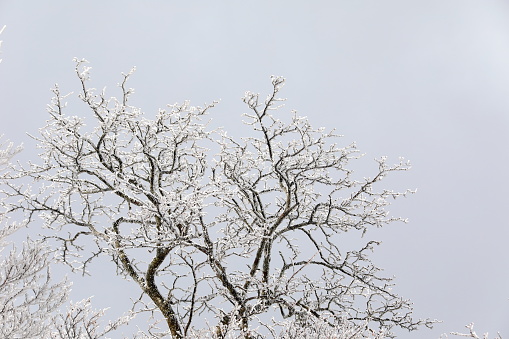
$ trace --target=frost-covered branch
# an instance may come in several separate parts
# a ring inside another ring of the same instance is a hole
[[[54,329],[51,334],[51,338],[60,339],[93,339],[104,338],[105,335],[115,330],[119,327],[129,322],[133,317],[133,315],[127,315],[107,324],[101,328],[101,324],[104,320],[102,319],[107,309],[97,310],[93,310],[91,306],[91,299],[89,298],[76,303],[71,303],[66,313],[61,313],[54,321]]]
[[[469,323],[471,324],[464,326],[468,329],[468,333],[452,332],[450,334],[455,336],[466,337],[470,338],[481,339],[474,330],[474,323]],[[482,339],[489,339],[489,332],[488,334],[487,332],[482,335]],[[499,333],[498,334],[494,339],[502,339],[502,338]],[[444,339],[448,338],[447,334],[444,334],[440,337]]]
[[[6,27],[5,25],[1,28],[0,29],[0,35],[2,34]],[[1,39],[0,41],[0,49],[1,47],[3,41]],[[2,60],[0,57],[0,62],[1,64]]]

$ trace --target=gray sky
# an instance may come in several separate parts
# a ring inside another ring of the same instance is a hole
[[[463,330],[463,326],[473,321],[478,332],[500,333],[509,337],[509,276],[508,253],[509,225],[507,221],[509,154],[509,2],[492,0],[278,1],[86,1],[60,0],[44,1],[0,0],[0,26],[8,25],[3,34],[0,74],[0,102],[1,132],[16,143],[25,142],[24,158],[35,158],[37,153],[25,132],[36,133],[46,120],[45,108],[51,98],[50,87],[58,82],[64,92],[79,90],[72,57],[87,58],[91,63],[93,84],[99,88],[107,86],[110,95],[118,94],[115,88],[121,73],[138,66],[130,85],[137,90],[132,102],[151,115],[166,104],[188,99],[198,105],[221,98],[221,104],[210,114],[214,120],[234,133],[239,130],[240,116],[245,110],[240,98],[246,90],[265,93],[270,89],[269,75],[284,75],[288,80],[282,96],[288,97],[287,107],[309,117],[314,126],[336,127],[346,143],[356,141],[368,160],[385,154],[396,162],[399,155],[411,159],[413,170],[396,176],[390,181],[394,188],[418,188],[418,193],[396,204],[390,211],[410,219],[409,225],[395,224],[367,234],[367,238],[384,240],[372,257],[375,263],[385,268],[387,274],[397,276],[395,292],[414,301],[416,316],[437,318],[445,321],[434,329],[405,333],[402,338],[437,338],[440,333]],[[94,293],[96,307],[112,306],[112,312],[122,312],[125,303],[120,292],[130,285],[108,275],[108,266],[106,262],[94,279],[76,279],[73,299]],[[367,171],[374,164],[366,160]]]

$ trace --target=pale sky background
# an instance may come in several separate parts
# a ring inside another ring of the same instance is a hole
[[[398,155],[410,159],[414,169],[393,177],[391,183],[394,188],[418,188],[418,193],[394,204],[390,211],[409,218],[410,224],[396,224],[368,233],[366,239],[384,240],[371,258],[390,275],[397,275],[395,292],[414,302],[416,316],[443,319],[434,329],[403,333],[399,337],[413,339],[438,338],[441,333],[461,330],[472,320],[478,333],[489,331],[492,338],[498,329],[503,337],[509,337],[509,225],[508,221],[509,153],[509,0],[458,0],[212,1],[150,1],[0,0],[0,27],[4,25],[0,72],[0,132],[16,143],[25,143],[24,159],[36,159],[37,151],[25,132],[36,133],[46,120],[45,108],[51,97],[50,87],[59,82],[63,92],[79,91],[72,57],[87,58],[91,63],[93,84],[99,88],[107,86],[110,95],[118,94],[115,88],[121,73],[138,66],[130,86],[137,90],[132,102],[151,115],[166,104],[189,99],[197,106],[221,98],[221,104],[211,112],[211,117],[233,133],[240,133],[240,114],[246,111],[240,99],[246,90],[265,93],[270,89],[270,74],[286,76],[287,84],[281,95],[288,98],[287,107],[309,117],[313,125],[337,128],[345,144],[355,141],[368,160],[387,154],[396,163]],[[96,308],[111,306],[110,316],[121,314],[129,305],[128,297],[138,298],[136,288],[109,273],[114,267],[105,260],[94,267],[96,274],[91,278],[70,277],[75,281],[72,297],[75,301],[92,294]],[[366,160],[366,172],[376,165]]]

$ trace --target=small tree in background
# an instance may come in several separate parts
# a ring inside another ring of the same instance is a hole
[[[52,314],[60,307],[67,298],[68,287],[67,282],[51,283],[49,266],[52,259],[48,248],[39,241],[35,241],[28,239],[23,243],[21,251],[15,248],[7,238],[24,226],[24,222],[10,222],[5,213],[0,212],[0,271],[0,338],[37,338],[46,337],[49,333],[48,329],[53,321]],[[0,166],[4,167],[14,155],[20,151],[22,147],[15,147],[11,144],[0,146]]]
[[[278,118],[282,100],[278,96],[285,80],[280,77],[272,77],[272,91],[264,101],[258,95],[247,91],[243,99],[249,111],[244,122],[253,129],[251,136],[235,139],[222,130],[209,130],[203,120],[213,104],[195,108],[188,103],[171,105],[152,120],[128,103],[133,90],[125,86],[131,73],[125,74],[120,85],[121,98],[109,98],[88,86],[90,69],[84,60],[77,60],[76,71],[82,87],[80,97],[91,114],[86,127],[84,118],[66,114],[65,96],[55,87],[47,124],[36,139],[41,150],[40,161],[21,166],[12,166],[8,177],[4,178],[4,193],[10,198],[9,211],[24,211],[28,223],[36,222],[39,216],[53,238],[59,241],[62,261],[88,274],[88,264],[98,256],[109,255],[119,275],[139,285],[143,297],[134,303],[137,311],[150,311],[167,325],[162,330],[156,319],[147,330],[148,336],[171,334],[174,339],[197,335],[203,330],[218,338],[238,336],[253,338],[262,334],[290,338],[319,324],[324,331],[358,330],[359,336],[370,333],[391,338],[394,327],[414,330],[421,326],[431,327],[433,320],[413,320],[411,303],[392,292],[392,278],[384,276],[367,256],[379,242],[369,240],[356,248],[342,240],[347,232],[358,231],[363,234],[371,227],[380,227],[403,219],[389,216],[386,210],[389,201],[411,192],[395,192],[377,186],[389,173],[408,170],[408,162],[388,165],[385,158],[378,159],[373,176],[356,181],[349,165],[360,156],[354,144],[339,147],[337,134],[312,127],[307,119],[292,112],[286,122]],[[31,188],[18,183],[28,178],[34,182]]]

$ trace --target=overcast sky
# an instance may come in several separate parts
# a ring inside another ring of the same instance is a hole
[[[23,158],[36,158],[37,151],[25,132],[35,134],[44,124],[53,84],[59,83],[63,92],[79,91],[72,57],[86,58],[91,62],[93,86],[100,88],[107,86],[109,95],[116,95],[120,73],[138,67],[130,85],[137,90],[132,102],[154,115],[158,107],[188,99],[197,106],[221,98],[221,103],[210,115],[216,122],[234,133],[240,133],[240,116],[245,110],[240,98],[246,90],[265,93],[270,89],[270,75],[282,75],[288,79],[282,95],[288,98],[287,107],[307,116],[314,126],[336,127],[346,144],[355,141],[368,160],[387,154],[396,163],[398,155],[411,159],[413,170],[396,176],[389,182],[396,188],[418,188],[418,193],[392,206],[390,211],[409,218],[410,224],[396,224],[368,233],[366,238],[384,241],[371,258],[389,274],[397,276],[395,292],[414,301],[416,315],[444,320],[435,329],[406,333],[400,338],[437,338],[443,332],[463,330],[463,326],[473,321],[478,332],[501,332],[503,337],[509,336],[509,225],[508,221],[509,161],[509,2],[492,0],[451,0],[219,1],[148,1],[0,0],[0,27],[4,26],[0,71],[0,101],[1,133],[14,142],[26,144]],[[122,313],[126,305],[124,292],[130,285],[108,274],[112,266],[104,262],[93,279],[76,279],[73,299],[95,294],[94,304],[98,307],[112,306],[112,314]],[[365,161],[366,171],[375,164]],[[74,114],[88,114],[78,108]]]

